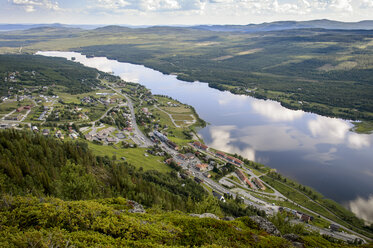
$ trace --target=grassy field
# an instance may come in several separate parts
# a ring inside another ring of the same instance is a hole
[[[373,121],[364,121],[362,122],[354,122],[355,127],[354,128],[353,130],[358,133],[367,134],[368,134],[372,133],[373,129]]]
[[[155,156],[147,154],[149,156],[143,156],[146,152],[147,148],[129,148],[125,149],[121,148],[117,148],[117,146],[111,146],[99,145],[88,142],[89,147],[93,152],[95,154],[100,156],[104,156],[106,155],[110,157],[116,156],[117,161],[120,161],[122,157],[125,157],[127,162],[138,168],[142,167],[145,171],[148,170],[156,170],[160,172],[170,172],[172,169],[166,165],[163,161],[163,157]]]
[[[31,105],[34,103],[30,100],[25,100],[21,101],[7,101],[0,104],[0,114],[7,114],[19,107],[27,105]]]

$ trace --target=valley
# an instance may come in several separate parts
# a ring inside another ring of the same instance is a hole
[[[142,85],[124,81],[119,77],[91,69],[91,74],[96,74],[96,81],[87,92],[79,94],[65,94],[65,88],[59,83],[48,83],[49,86],[41,85],[34,85],[30,88],[22,88],[21,72],[17,71],[6,72],[19,87],[2,99],[10,112],[6,115],[12,116],[16,110],[11,110],[11,103],[17,102],[18,110],[17,119],[0,121],[2,128],[28,129],[47,137],[54,137],[65,142],[75,141],[86,143],[88,148],[97,156],[101,156],[115,163],[127,162],[142,171],[155,171],[168,173],[176,170],[179,177],[192,179],[210,193],[224,202],[229,199],[242,200],[242,206],[250,206],[266,215],[271,216],[278,212],[296,213],[302,221],[306,218],[314,225],[312,229],[334,237],[334,232],[328,229],[331,223],[346,226],[344,231],[355,233],[355,234],[340,232],[335,237],[352,243],[361,238],[352,230],[360,231],[361,220],[345,223],[345,212],[338,216],[304,205],[304,202],[289,198],[277,191],[270,180],[262,181],[265,175],[277,175],[273,170],[235,154],[230,154],[205,146],[198,136],[196,129],[207,124],[199,117],[193,108],[166,96],[154,95]],[[25,107],[22,105],[31,106],[26,112],[22,112]],[[34,71],[29,77],[37,75],[39,71]],[[371,235],[366,230],[363,235]],[[340,208],[335,202],[331,205]],[[84,77],[79,81],[87,81]],[[54,62],[62,63],[61,59]]]

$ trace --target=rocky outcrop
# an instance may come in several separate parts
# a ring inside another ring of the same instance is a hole
[[[130,213],[146,213],[146,212],[143,206],[140,204],[134,201],[130,200],[127,203],[133,208],[127,211]]]
[[[264,230],[265,231],[269,234],[276,236],[281,236],[281,234],[280,232],[273,223],[264,218],[260,216],[251,216],[250,219],[254,221],[259,227],[259,228]]]
[[[298,235],[291,233],[290,234],[286,234],[282,236],[284,238],[293,243],[292,244],[292,245],[297,248],[303,248],[304,246],[303,242],[302,244],[302,240]]]
[[[236,218],[229,216],[224,217],[222,220],[229,221],[234,221],[235,219]]]
[[[284,238],[292,242],[298,242],[300,241],[300,237],[298,235],[291,233],[290,234],[286,234],[282,236]]]
[[[206,218],[211,218],[215,219],[220,220],[220,218],[213,214],[209,213],[204,213],[202,214],[191,214],[189,215],[193,217]]]

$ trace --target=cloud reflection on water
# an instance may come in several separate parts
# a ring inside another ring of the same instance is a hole
[[[349,204],[348,204],[350,209],[357,217],[361,218],[367,222],[368,223],[373,223],[373,195],[371,195],[366,199],[359,197],[354,200],[349,202]]]
[[[293,121],[293,120],[301,118],[305,114],[303,111],[299,110],[291,110],[283,107],[280,103],[272,101],[255,100],[257,101],[253,101],[252,106],[255,111],[265,117],[273,121]]]
[[[210,128],[210,134],[213,142],[208,145],[216,149],[224,151],[229,153],[236,154],[234,153],[240,154],[246,158],[255,161],[255,152],[256,151],[251,148],[247,148],[241,149],[237,146],[233,144],[235,142],[239,140],[236,138],[232,138],[231,136],[231,132],[237,128],[234,126],[215,126]]]

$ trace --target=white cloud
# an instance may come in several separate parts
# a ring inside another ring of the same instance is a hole
[[[208,144],[209,146],[219,150],[233,154],[239,154],[246,158],[250,160],[255,161],[255,150],[251,148],[246,148],[242,149],[237,146],[233,145],[233,143],[238,140],[237,139],[231,137],[231,133],[232,131],[237,129],[237,127],[235,126],[215,126],[210,128],[210,134],[212,139],[212,143]]]
[[[353,8],[351,4],[351,0],[332,0],[330,6],[332,8],[334,8],[339,11],[343,11],[352,12],[353,10]]]
[[[363,8],[373,8],[373,0],[362,0],[360,7]]]
[[[54,2],[47,0],[9,0],[11,1],[8,1],[14,5],[22,7],[26,12],[33,12],[37,10],[38,9],[57,10],[61,10],[60,9],[58,2]]]
[[[114,11],[136,10],[141,11],[147,12],[164,11],[175,11],[182,10],[186,11],[191,10],[202,10],[206,4],[206,0],[93,0],[94,5],[90,8],[99,8],[110,9]]]

